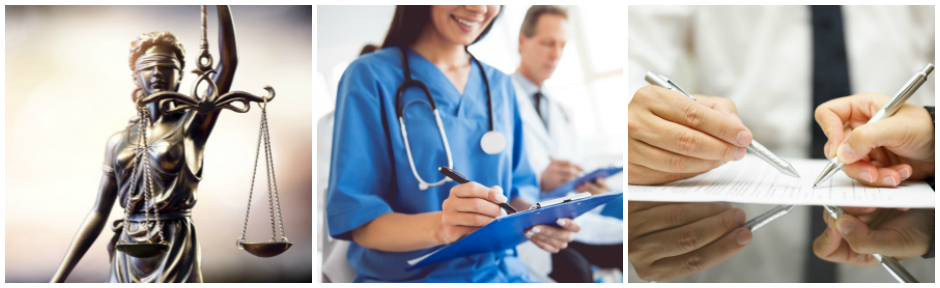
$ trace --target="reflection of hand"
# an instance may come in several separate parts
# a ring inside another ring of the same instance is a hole
[[[491,222],[497,217],[501,215],[500,207],[495,203],[504,203],[507,199],[499,185],[488,188],[476,182],[471,182],[458,185],[451,188],[449,197],[443,201],[441,221],[443,226],[441,238],[442,242],[446,244],[452,243],[466,235]]]
[[[628,201],[628,256],[640,279],[656,281],[670,280],[690,275],[724,261],[743,249],[753,237],[748,228],[739,228],[746,220],[744,212],[726,205],[702,203],[651,202]]]
[[[745,146],[749,145],[752,139],[752,134],[743,124],[737,115],[735,106],[730,100],[718,97],[697,96],[698,102],[694,101],[674,91],[655,86],[647,86],[637,91],[628,108],[628,149],[629,155],[628,184],[659,184],[692,177],[718,167],[727,161],[742,159],[745,154]]]
[[[600,177],[595,179],[591,181],[587,181],[575,187],[576,192],[589,192],[593,195],[597,195],[605,193],[609,191],[610,189],[606,183],[605,178]]]
[[[923,255],[929,250],[934,224],[934,209],[913,209],[905,211],[894,209],[856,208],[846,207],[846,214],[833,221],[827,213],[823,213],[824,218],[830,227],[815,240],[813,246],[814,252],[818,257],[831,262],[845,263],[861,266],[874,266],[880,263],[870,254],[877,254],[894,257],[901,259]]]
[[[583,169],[579,166],[569,161],[551,159],[549,166],[542,172],[541,177],[540,186],[542,191],[545,192],[551,191],[560,186],[575,179]]]
[[[841,162],[846,163],[842,170],[849,176],[858,180],[867,185],[889,187],[897,186],[900,182],[907,179],[920,180],[934,175],[934,137],[933,124],[929,114],[924,108],[905,103],[893,116],[871,124],[864,124],[891,98],[877,93],[860,93],[854,95],[831,100],[819,106],[815,112],[815,118],[828,138],[825,148],[825,154],[830,158],[837,154]]]
[[[556,222],[561,228],[549,225],[537,225],[532,227],[525,232],[525,236],[537,246],[544,250],[552,253],[556,253],[560,250],[566,248],[569,242],[573,241],[573,233],[580,231],[580,226],[569,218],[559,218]]]

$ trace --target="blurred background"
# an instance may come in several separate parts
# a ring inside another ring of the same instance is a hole
[[[590,160],[601,167],[614,164],[622,164],[626,116],[625,109],[627,102],[624,96],[623,67],[626,44],[622,34],[611,34],[611,27],[623,27],[624,12],[601,5],[589,6],[565,6],[569,12],[569,38],[562,57],[552,77],[544,83],[544,87],[552,92],[552,97],[572,109],[571,120],[575,126],[585,151],[593,151]],[[381,45],[393,17],[395,6],[321,6],[317,7],[317,53],[315,86],[317,103],[328,103],[314,108],[313,118],[320,121],[334,109],[338,82],[349,63],[357,58],[361,49],[368,44]],[[512,74],[519,64],[518,40],[520,27],[529,5],[506,5],[487,36],[468,49],[475,57],[507,74]],[[317,171],[318,179],[317,187],[319,202],[317,209],[318,243],[318,262],[323,256],[324,246],[330,239],[326,233],[323,201],[328,179],[329,159],[319,159]],[[606,181],[614,189],[622,187],[622,173]],[[318,145],[329,144],[328,139],[318,139]],[[317,275],[321,268],[318,264]]]
[[[195,79],[194,69],[201,35],[199,6],[7,6],[5,10],[6,87],[5,93],[6,153],[5,196],[5,282],[46,282],[51,279],[79,227],[96,200],[106,140],[112,134],[125,128],[135,111],[130,95],[134,87],[128,65],[129,43],[142,33],[170,30],[186,48],[186,65],[179,92],[188,94]],[[256,105],[245,115],[224,110],[206,147],[204,177],[198,189],[199,200],[193,212],[202,251],[203,274],[205,282],[310,282],[312,266],[312,145],[311,36],[312,8],[308,6],[232,6],[239,61],[232,89],[265,96],[264,85],[275,87],[277,97],[267,111],[285,231],[294,246],[284,254],[271,258],[259,258],[234,248],[244,221],[259,126],[260,110]],[[107,227],[68,277],[69,282],[106,282],[110,265],[105,246],[113,234]],[[268,241],[270,228],[264,185],[257,184],[247,236],[249,241]],[[209,51],[218,59],[218,20],[215,8],[210,6],[208,18]],[[122,217],[123,210],[116,204],[107,223]],[[263,183],[263,165],[258,176]]]
[[[586,137],[585,142],[594,144],[595,151],[622,154],[623,123],[626,119],[622,109],[625,105],[622,81],[625,45],[623,36],[609,34],[622,16],[623,12],[609,9],[602,5],[588,6],[566,6],[569,10],[569,40],[559,64],[553,75],[544,85],[553,92],[553,96],[573,110],[572,120],[580,133]],[[347,65],[357,58],[362,47],[367,44],[381,45],[393,17],[395,6],[321,6],[317,6],[317,100],[330,104],[313,108],[313,118],[318,119],[334,109],[337,85]],[[506,5],[489,34],[481,41],[471,46],[469,50],[475,57],[507,74],[512,74],[519,64],[518,42],[519,30],[529,5]]]

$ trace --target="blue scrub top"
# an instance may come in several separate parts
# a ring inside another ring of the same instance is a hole
[[[395,93],[404,80],[400,50],[396,47],[390,47],[362,56],[348,66],[339,83],[337,95],[329,185],[326,206],[329,231],[333,238],[351,240],[351,231],[384,214],[392,212],[414,214],[439,211],[455,181],[421,191],[410,167],[396,113]],[[489,130],[486,88],[477,65],[472,63],[468,82],[462,96],[438,68],[419,54],[409,49],[408,53],[412,79],[424,82],[436,103],[452,153],[454,169],[484,186],[501,186],[509,199],[524,196],[528,199],[536,199],[539,192],[536,179],[523,150],[522,125],[510,77],[490,66],[483,64],[491,90],[495,130],[506,135],[506,148],[500,154],[490,155],[481,150],[480,139]],[[511,249],[503,252],[479,254],[450,260],[406,272],[407,261],[434,251],[437,247],[407,252],[386,252],[365,248],[352,241],[347,254],[348,263],[357,271],[355,282],[530,282],[526,268]],[[405,122],[417,173],[429,184],[444,178],[436,168],[448,165],[447,158],[430,105],[425,95],[419,88],[412,86],[407,89],[402,98]]]

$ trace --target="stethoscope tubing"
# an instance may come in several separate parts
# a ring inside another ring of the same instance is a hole
[[[397,89],[395,100],[396,111],[406,152],[411,170],[413,174],[418,181],[420,190],[425,190],[430,187],[440,186],[450,180],[446,177],[434,183],[428,183],[421,178],[417,171],[407,134],[407,131],[404,119],[404,111],[405,107],[401,104],[404,93],[407,88],[413,86],[420,88],[425,95],[431,107],[445,150],[448,160],[448,168],[453,168],[453,159],[452,154],[443,124],[435,102],[427,86],[422,81],[411,79],[409,60],[406,49],[407,48],[399,46],[402,57],[402,62],[404,81]],[[481,64],[470,54],[471,61],[475,62],[483,79],[486,88],[489,131],[494,132],[492,101],[487,76]]]

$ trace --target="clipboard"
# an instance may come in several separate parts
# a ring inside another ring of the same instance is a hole
[[[543,193],[540,195],[540,199],[552,199],[565,196],[569,192],[574,191],[575,187],[585,182],[591,181],[597,178],[603,177],[607,177],[623,172],[623,166],[618,167],[600,168],[586,175],[566,183],[549,192]]]
[[[558,201],[562,203],[548,205],[500,217],[457,241],[416,259],[409,260],[406,272],[419,267],[463,256],[481,253],[500,251],[510,249],[528,240],[524,235],[524,230],[532,226],[545,224],[558,226],[554,222],[559,218],[574,218],[623,195],[623,192],[588,197],[575,200]]]

